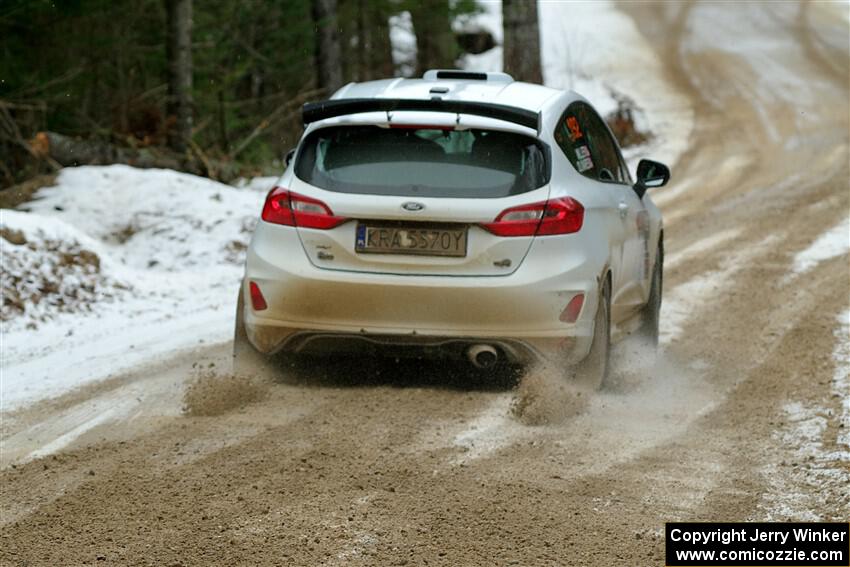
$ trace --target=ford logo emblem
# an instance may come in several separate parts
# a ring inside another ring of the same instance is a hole
[[[423,210],[426,207],[422,204],[417,202],[406,202],[402,204],[402,208],[408,211],[415,212]]]

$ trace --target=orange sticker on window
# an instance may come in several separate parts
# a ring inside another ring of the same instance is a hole
[[[570,139],[574,142],[578,139],[582,137],[582,133],[579,125],[577,119],[573,116],[571,116],[566,119],[566,124],[570,132]]]

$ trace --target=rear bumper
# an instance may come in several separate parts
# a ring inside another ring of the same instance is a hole
[[[349,272],[317,268],[308,261],[294,230],[286,230],[273,245],[252,245],[248,252],[244,290],[244,320],[249,340],[260,352],[271,353],[281,350],[332,352],[348,351],[355,347],[404,350],[411,346],[423,351],[452,352],[457,345],[484,343],[497,345],[509,359],[524,363],[553,351],[568,350],[575,359],[583,358],[589,350],[602,265],[593,265],[581,251],[583,246],[570,246],[571,251],[553,249],[559,238],[536,239],[522,265],[512,275],[492,277],[406,276]],[[585,295],[584,305],[575,324],[558,320],[569,301],[579,292]],[[251,308],[248,281],[258,285],[269,307],[258,312]]]
[[[291,333],[284,333],[285,337],[278,345],[277,349],[295,353],[349,355],[389,355],[399,358],[462,359],[472,345],[484,344],[494,347],[501,358],[511,363],[528,364],[541,359],[551,357],[550,353],[559,352],[563,353],[565,347],[570,349],[574,347],[572,339],[540,339],[524,340],[487,337],[444,337],[415,335],[381,335],[365,333],[335,333],[298,330]],[[260,333],[272,335],[276,333],[281,334],[282,328],[260,329]]]
[[[404,334],[387,334],[340,332],[331,332],[258,324],[246,324],[249,340],[256,349],[266,354],[273,354],[280,351],[310,354],[356,355],[361,354],[388,355],[400,358],[462,358],[473,345],[490,345],[498,351],[501,358],[509,362],[526,365],[541,360],[555,360],[569,364],[577,362],[587,355],[590,347],[590,337],[530,337],[521,339],[501,337],[439,336]]]

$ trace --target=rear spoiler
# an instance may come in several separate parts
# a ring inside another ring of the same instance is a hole
[[[475,115],[507,121],[533,129],[539,133],[541,129],[541,113],[521,108],[506,105],[467,101],[435,99],[400,99],[378,98],[349,98],[347,99],[336,99],[304,104],[302,108],[302,118],[304,125],[321,120],[344,115],[368,112],[417,111],[428,111]]]

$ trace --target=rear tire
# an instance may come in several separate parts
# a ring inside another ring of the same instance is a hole
[[[608,378],[610,367],[610,352],[611,348],[610,329],[610,301],[611,297],[610,284],[607,277],[601,291],[594,320],[593,336],[590,350],[587,356],[575,368],[575,383],[586,390],[597,390],[605,383]]]
[[[663,283],[663,248],[659,245],[652,276],[650,293],[649,298],[641,313],[642,322],[638,332],[639,336],[645,340],[652,348],[657,348],[659,341],[660,313],[662,301]]]
[[[271,367],[266,357],[257,351],[249,341],[244,322],[244,288],[240,285],[235,317],[233,348],[233,375],[248,377],[260,376],[265,377],[271,375]]]

